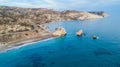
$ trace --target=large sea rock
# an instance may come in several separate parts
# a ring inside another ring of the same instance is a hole
[[[67,34],[65,33],[67,33],[65,29],[61,27],[57,28],[56,28],[55,32],[53,32],[53,36],[58,37],[59,36],[63,36]]]

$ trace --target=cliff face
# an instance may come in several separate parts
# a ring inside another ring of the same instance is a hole
[[[105,13],[100,11],[101,12],[85,12],[77,11],[69,10],[63,11],[59,12],[61,11],[56,11],[52,9],[40,8],[23,8],[13,7],[1,6],[0,9],[0,42],[5,42],[12,41],[15,39],[13,38],[20,39],[18,38],[22,39],[24,33],[25,34],[26,32],[33,33],[33,36],[29,36],[30,37],[34,37],[34,35],[37,35],[36,32],[30,32],[32,31],[39,30],[38,33],[46,31],[47,30],[43,27],[41,27],[41,24],[45,24],[46,23],[58,21],[69,20],[83,20],[90,19],[101,18],[105,17],[106,14]],[[9,38],[5,38],[9,35],[10,35]],[[29,34],[26,35],[28,38],[28,36]],[[26,37],[24,35],[24,37],[25,39]]]

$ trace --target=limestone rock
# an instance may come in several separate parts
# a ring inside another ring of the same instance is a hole
[[[76,32],[77,37],[78,36],[82,36],[83,32],[83,30],[78,30],[80,31]]]
[[[66,30],[64,28],[58,27],[60,28],[56,28],[55,32],[53,32],[53,36],[57,37],[58,36],[62,36],[66,35]]]
[[[95,35],[94,34],[93,39],[98,39],[99,37]]]

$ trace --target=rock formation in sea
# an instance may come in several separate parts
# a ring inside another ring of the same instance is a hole
[[[54,33],[53,31],[53,36],[58,37],[59,36],[63,36],[67,34],[66,30],[64,28],[60,27],[58,29],[57,27]]]
[[[76,32],[77,37],[78,36],[82,36],[83,32],[83,30],[78,30],[80,31]]]
[[[93,38],[94,39],[98,39],[98,36],[94,35]]]

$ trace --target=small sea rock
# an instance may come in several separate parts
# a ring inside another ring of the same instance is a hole
[[[80,31],[76,32],[77,37],[78,36],[82,36],[83,32],[83,30],[78,30]]]
[[[95,35],[91,38],[96,39],[100,38],[99,37]]]

